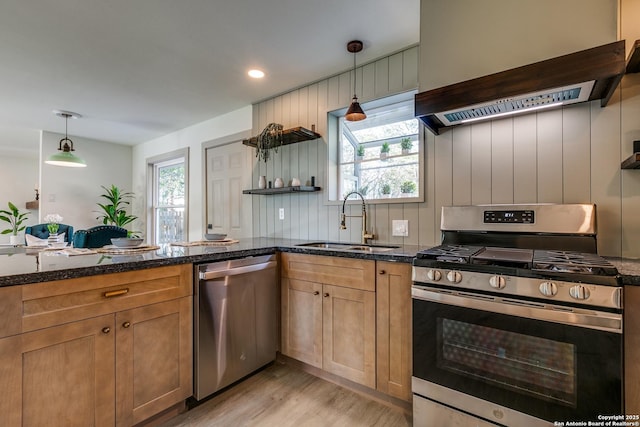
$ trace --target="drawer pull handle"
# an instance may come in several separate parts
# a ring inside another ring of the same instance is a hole
[[[320,294],[320,292],[319,291],[315,291],[313,294],[313,295],[317,295],[316,296]]]
[[[102,331],[104,334],[108,334],[110,331],[110,327],[104,327],[103,326]]]
[[[379,274],[382,275],[386,274],[386,271],[385,270],[381,270],[380,269]]]
[[[131,326],[130,322],[126,321],[122,324],[123,329],[124,328],[129,328]]]
[[[330,296],[330,294],[328,293],[324,293],[324,296],[325,298]]]
[[[127,288],[123,289],[121,289],[117,290],[104,292],[103,295],[105,298],[109,298],[118,296],[126,294],[129,292],[129,289]]]

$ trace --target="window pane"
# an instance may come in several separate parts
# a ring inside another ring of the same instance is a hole
[[[184,219],[184,208],[157,208],[155,221],[156,227],[155,233],[156,237],[156,243],[159,244],[185,240]]]
[[[158,206],[173,206],[177,205],[184,206],[185,196],[185,184],[184,163],[177,164],[158,167]]]
[[[349,192],[355,190],[360,192],[368,199],[375,199],[409,197],[418,197],[420,189],[420,164],[419,127],[418,122],[413,116],[413,101],[410,100],[381,107],[367,111],[367,119],[356,122],[349,122],[341,118],[340,123],[341,134],[340,139],[339,196],[343,198]],[[358,147],[364,148],[364,154],[356,152]]]

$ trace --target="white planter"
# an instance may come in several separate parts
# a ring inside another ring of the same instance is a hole
[[[10,235],[10,244],[16,246],[21,244],[24,243],[23,236],[15,235]]]
[[[388,153],[382,153],[381,151],[380,155],[380,159],[382,160],[386,160],[388,156]]]
[[[405,155],[410,154],[410,149],[402,149],[402,154]]]

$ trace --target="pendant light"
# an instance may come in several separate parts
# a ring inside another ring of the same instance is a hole
[[[354,94],[351,105],[349,107],[345,116],[346,121],[357,121],[364,120],[366,116],[359,103],[356,93],[356,53],[361,51],[363,49],[363,45],[362,41],[356,40],[352,40],[347,45],[347,50],[354,54],[354,65],[353,69],[354,79]]]
[[[52,155],[44,162],[51,165],[67,167],[87,167],[86,162],[72,153],[74,151],[73,142],[68,138],[67,127],[69,118],[77,119],[81,117],[81,115],[76,113],[65,111],[53,111],[57,116],[65,118],[65,137],[60,140],[58,150],[61,151]]]

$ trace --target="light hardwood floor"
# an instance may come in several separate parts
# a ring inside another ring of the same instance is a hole
[[[280,427],[293,426],[346,426],[350,427],[365,426],[411,426],[411,417],[400,409],[388,406],[280,362],[279,361],[219,395],[187,412],[165,423],[162,427],[258,426],[263,427],[276,426]]]

